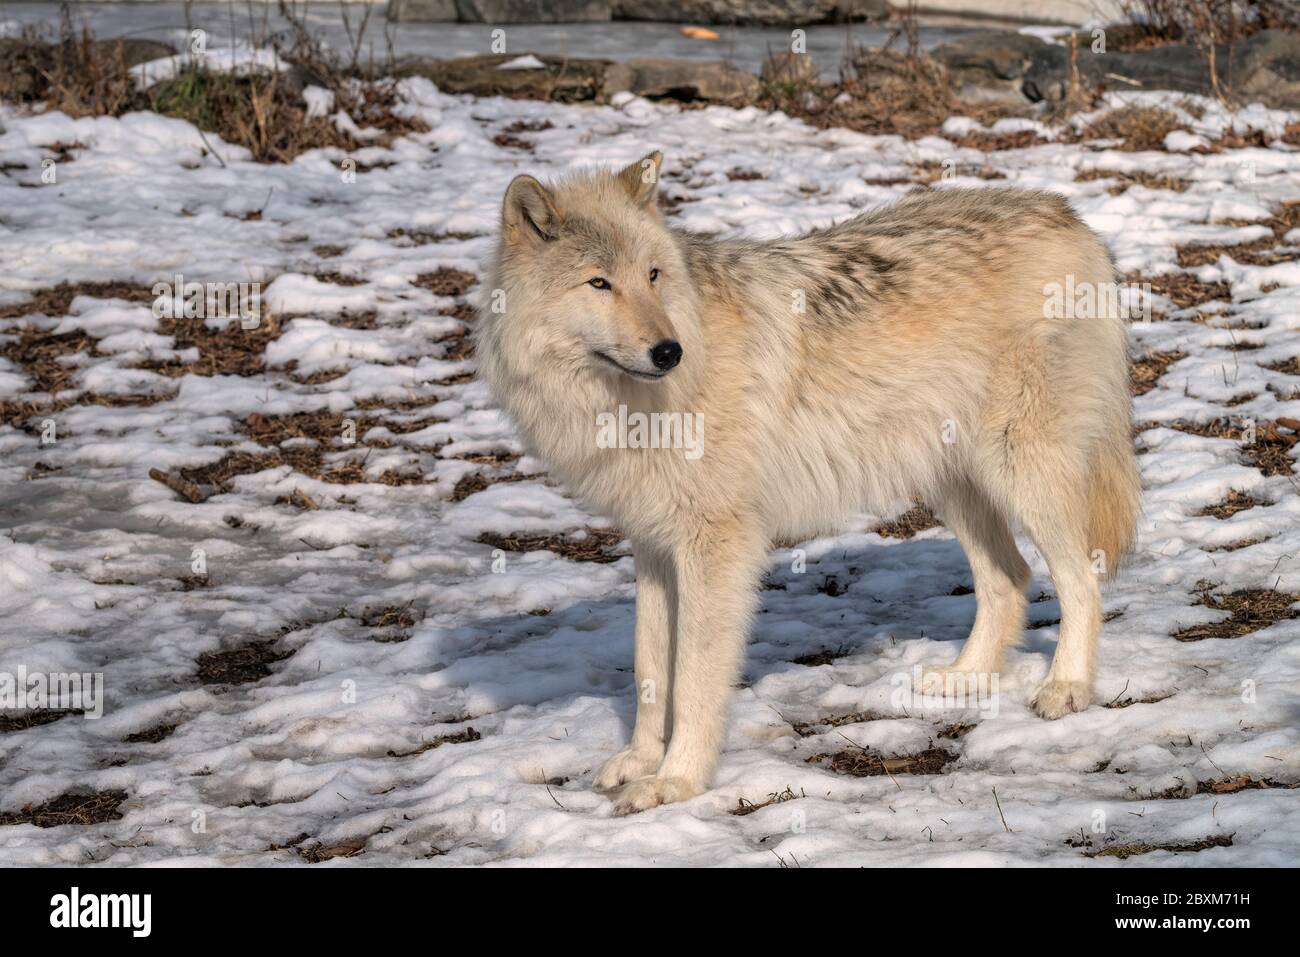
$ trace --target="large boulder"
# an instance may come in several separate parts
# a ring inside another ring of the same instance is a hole
[[[1272,29],[1259,32],[1230,48],[1223,44],[1215,48],[1216,66],[1220,86],[1230,97],[1245,102],[1259,102],[1278,109],[1300,109],[1300,37],[1289,31]],[[1206,51],[1189,44],[1177,44],[1126,52],[1093,53],[1090,46],[1079,44],[1077,60],[1080,77],[1085,84],[1115,90],[1169,90],[1206,95],[1214,94]],[[1066,46],[1046,45],[1039,51],[1024,78],[1023,91],[1030,100],[1058,100],[1064,97],[1070,77],[1070,50]]]
[[[961,98],[974,101],[1002,101],[1012,103],[1023,103],[1022,87],[1025,75],[1048,44],[1040,38],[1023,33],[998,31],[974,33],[940,45],[931,51],[931,56],[947,68],[954,90]]]
[[[411,58],[400,62],[394,72],[399,76],[425,76],[445,93],[578,102],[597,99],[602,92],[606,71],[613,65],[607,60],[566,58],[544,54],[522,54],[515,53],[476,56],[444,60],[422,57]],[[544,66],[538,69],[500,68],[502,64],[517,59],[524,55],[535,56]]]
[[[1234,94],[1238,99],[1248,102],[1259,101],[1272,108],[1300,110],[1300,37],[1295,32],[1274,29],[1262,31],[1249,38],[1233,61]]]
[[[722,61],[700,61],[666,58],[636,58],[610,66],[606,73],[602,95],[607,98],[617,92],[626,91],[648,98],[666,98],[684,101],[705,101],[723,104],[740,105],[751,103],[761,94],[761,84],[756,77]]]
[[[454,22],[459,20],[456,0],[388,0],[386,9],[387,19],[394,21],[432,22]]]
[[[608,21],[612,19],[696,23],[780,26],[793,26],[867,19],[883,19],[888,13],[887,0],[388,0],[387,15],[391,21],[453,21],[504,24]]]
[[[1209,93],[1209,75],[1202,52],[1192,46],[1179,44],[1156,47],[1139,51],[1093,53],[1091,47],[1080,44],[1077,53],[1077,66],[1081,83],[1090,88],[1102,87],[1114,90],[1170,90],[1192,93]],[[1030,100],[1060,101],[1066,96],[1072,72],[1070,48],[1064,45],[1046,45],[1036,56],[1024,78],[1023,91]]]
[[[466,22],[497,24],[524,23],[602,22],[610,20],[612,15],[610,0],[389,0],[387,7],[388,19],[397,21]]]
[[[674,22],[771,26],[793,26],[867,19],[883,19],[888,13],[888,0],[612,0],[615,18],[620,19]]]
[[[611,5],[609,0],[456,0],[458,19],[463,22],[476,22],[492,24],[511,23],[552,23],[609,21],[611,17]]]

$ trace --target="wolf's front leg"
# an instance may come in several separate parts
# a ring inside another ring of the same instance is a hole
[[[724,741],[729,700],[742,658],[750,618],[756,602],[757,583],[766,554],[766,542],[753,525],[734,517],[696,530],[694,536],[679,549],[677,561],[677,621],[671,701],[671,733],[666,755],[654,776],[631,781],[618,798],[615,813],[624,814],[696,796],[707,789]]]
[[[655,773],[664,756],[667,736],[667,724],[671,679],[672,638],[675,629],[676,603],[674,575],[671,558],[634,542],[634,559],[636,572],[635,671],[636,716],[630,744],[607,761],[596,775],[595,786],[601,789],[613,788],[631,780]]]

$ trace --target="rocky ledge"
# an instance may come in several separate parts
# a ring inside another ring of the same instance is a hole
[[[807,55],[779,54],[769,60],[760,79],[725,62],[661,58],[637,58],[621,62],[599,59],[576,59],[543,54],[477,56],[447,60],[413,57],[399,64],[398,75],[424,75],[446,92],[555,100],[563,102],[604,101],[623,90],[645,97],[739,105],[753,103],[772,84],[793,88],[814,82],[817,73]],[[1064,99],[1075,67],[1085,90],[1167,90],[1214,95],[1204,52],[1190,45],[1171,45],[1130,52],[1092,53],[1092,37],[1079,44],[1073,65],[1069,46],[1014,32],[989,32],[968,35],[929,51],[936,77],[946,76],[956,96],[970,102],[999,101],[1011,105]],[[1220,82],[1239,102],[1260,102],[1273,108],[1300,109],[1300,35],[1278,30],[1264,30],[1233,47],[1216,51]],[[864,51],[862,58],[869,67],[872,51]]]
[[[614,20],[641,20],[669,22],[774,26],[792,26],[884,18],[888,12],[886,0],[388,0],[387,17],[394,21],[465,22],[500,24],[526,23],[600,22]]]

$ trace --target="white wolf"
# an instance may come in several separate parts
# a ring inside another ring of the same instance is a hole
[[[707,789],[724,740],[728,706],[771,542],[806,540],[860,510],[882,511],[909,497],[929,503],[962,544],[973,572],[978,607],[971,633],[955,663],[929,677],[994,673],[1022,630],[1029,571],[1012,538],[1011,522],[1023,527],[1048,563],[1063,613],[1057,653],[1032,705],[1050,719],[1088,706],[1101,620],[1100,587],[1132,540],[1140,489],[1131,438],[1127,330],[1114,314],[1048,318],[1047,291],[1114,283],[1108,250],[1058,195],[1009,189],[929,190],[807,236],[766,242],[711,239],[666,227],[656,207],[659,152],[618,172],[590,172],[547,186],[528,176],[517,177],[505,192],[499,249],[477,333],[479,369],[534,451],[581,497],[618,522],[633,544],[637,576],[635,671],[639,702],[631,743],[597,772],[598,788],[623,786],[615,807],[620,814],[688,798]],[[597,441],[596,421],[625,407],[633,412],[692,414],[704,425],[704,455],[677,448],[619,447]]]

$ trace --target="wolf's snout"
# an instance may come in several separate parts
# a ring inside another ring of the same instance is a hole
[[[677,366],[681,359],[683,351],[679,343],[673,340],[662,340],[650,349],[650,357],[653,364],[656,368],[665,372]]]

